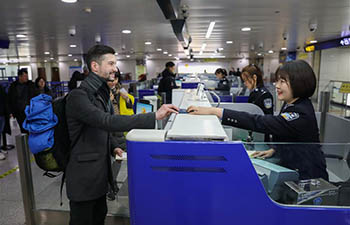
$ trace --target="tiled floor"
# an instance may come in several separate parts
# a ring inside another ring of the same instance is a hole
[[[5,177],[0,180],[0,225],[21,225],[25,224],[24,211],[23,207],[21,187],[20,182],[19,171],[18,170]],[[64,188],[62,197],[63,203],[63,207],[60,206],[60,190],[61,176],[54,178],[49,178],[45,176],[42,176],[43,172],[33,161],[31,164],[32,171],[34,192],[37,209],[69,210],[68,200],[65,193],[65,189]],[[129,215],[127,185],[123,186],[126,180],[127,174],[126,162],[123,162],[117,180],[121,189],[116,200],[114,201],[108,201],[108,205],[109,209],[108,213],[118,215]],[[16,148],[8,152],[7,160],[0,160],[0,175],[18,166],[17,155],[17,151]],[[12,136],[8,137],[8,144],[15,144],[15,137],[20,131],[16,131]]]

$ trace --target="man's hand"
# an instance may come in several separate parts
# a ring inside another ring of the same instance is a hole
[[[275,150],[271,148],[271,149],[264,151],[258,151],[252,154],[251,157],[256,158],[261,158],[263,159],[272,157],[275,152]]]
[[[117,148],[114,149],[114,154],[119,156],[122,157],[122,155],[124,152],[122,149],[117,147]]]
[[[170,104],[164,104],[157,110],[156,115],[156,120],[161,120],[165,118],[171,114],[172,113],[178,113],[179,109],[179,108],[174,105]]]

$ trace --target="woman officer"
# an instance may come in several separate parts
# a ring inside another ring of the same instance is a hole
[[[219,81],[217,88],[214,89],[218,91],[219,91],[224,95],[228,95],[230,94],[230,90],[231,86],[229,81],[226,77],[227,75],[227,71],[225,69],[219,68],[215,71],[215,73],[216,77],[220,80]]]
[[[278,95],[278,99],[284,101],[280,114],[276,116],[270,115],[255,115],[244,112],[232,110],[208,107],[199,107],[191,106],[186,110],[192,114],[206,115],[216,115],[222,119],[222,124],[259,132],[270,133],[273,135],[273,142],[287,142],[291,144],[276,145],[269,150],[256,153],[255,156],[265,158],[270,157],[278,151],[281,160],[280,164],[285,167],[298,171],[300,179],[322,178],[328,181],[328,174],[326,170],[326,164],[324,155],[319,144],[319,132],[314,110],[313,106],[309,98],[312,96],[316,88],[316,77],[310,65],[301,59],[296,61],[288,62],[276,70],[276,90]],[[313,144],[303,144],[301,143],[315,143]]]

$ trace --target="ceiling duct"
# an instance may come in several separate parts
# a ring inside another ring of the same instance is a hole
[[[185,49],[188,48],[192,40],[191,36],[189,34],[188,29],[187,31],[186,20],[184,19],[177,19],[175,20],[171,20],[171,24],[174,32],[177,38],[182,45]]]
[[[157,0],[157,2],[161,9],[166,19],[170,20],[171,19],[177,19],[179,15],[180,4],[181,0]]]

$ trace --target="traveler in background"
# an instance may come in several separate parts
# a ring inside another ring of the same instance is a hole
[[[47,86],[46,80],[42,77],[38,77],[37,79],[36,77],[35,84],[36,91],[35,95],[46,94],[52,97],[53,97],[53,95],[51,91]]]
[[[110,89],[106,82],[116,71],[116,58],[114,49],[110,47],[102,45],[96,45],[89,49],[86,58],[90,73],[82,83],[80,87],[73,90],[68,94],[66,105],[66,115],[69,134],[71,142],[75,144],[72,148],[66,170],[66,189],[68,198],[70,201],[70,225],[84,225],[88,224],[103,225],[107,212],[106,195],[108,191],[108,182],[113,188],[113,180],[110,157],[117,155],[122,156],[118,144],[111,134],[113,132],[124,132],[133,129],[154,129],[155,125],[155,120],[161,120],[173,113],[177,113],[179,109],[175,106],[171,105],[164,105],[155,113],[142,114],[129,116],[114,115],[112,104],[110,100]]]
[[[26,106],[30,104],[30,99],[35,96],[35,86],[33,82],[28,80],[28,73],[26,69],[20,69],[18,72],[18,80],[10,84],[8,95],[10,109],[10,113],[11,113],[13,117],[15,117],[20,127],[21,132],[24,133],[28,133],[27,131],[23,129],[22,125],[26,117],[26,116],[24,111]]]
[[[286,63],[278,68],[275,74],[276,78],[276,91],[278,95],[278,99],[284,102],[279,115],[256,115],[234,110],[223,109],[210,107],[199,107],[191,106],[186,110],[192,114],[205,115],[215,115],[222,120],[222,124],[263,133],[268,133],[273,135],[274,147],[266,151],[257,151],[252,157],[269,158],[277,152],[280,158],[280,165],[290,169],[298,171],[300,180],[309,179],[322,178],[328,181],[328,174],[326,168],[326,163],[324,154],[319,143],[319,131],[313,105],[309,98],[314,94],[316,87],[316,77],[310,65],[306,62],[302,60],[299,60]]]
[[[231,66],[231,70],[229,71],[229,75],[232,76],[237,76],[235,75],[236,73],[236,72],[233,66],[232,68]]]
[[[235,76],[241,77],[241,72],[239,68],[237,68],[237,70],[235,74]]]
[[[162,77],[159,83],[158,92],[159,96],[162,93],[166,93],[166,99],[165,103],[167,104],[171,103],[172,99],[172,90],[177,88],[175,81],[175,64],[172,62],[167,62],[165,66],[166,67],[162,73]]]
[[[219,81],[217,88],[214,89],[221,92],[219,93],[223,95],[228,95],[230,94],[231,84],[227,78],[226,79],[227,73],[226,69],[218,68],[215,72],[216,77],[220,80]]]
[[[72,76],[68,84],[69,91],[70,91],[80,86],[81,82],[86,78],[86,75],[83,75],[86,73],[83,73],[83,74],[78,71],[74,71],[76,72],[73,72]]]
[[[0,86],[0,145],[1,147],[2,137],[3,136],[1,136],[4,129],[6,120],[6,116],[8,113],[7,102],[7,98],[6,93],[1,84]],[[2,160],[6,159],[6,156],[8,152],[4,150],[0,150],[0,160]]]

